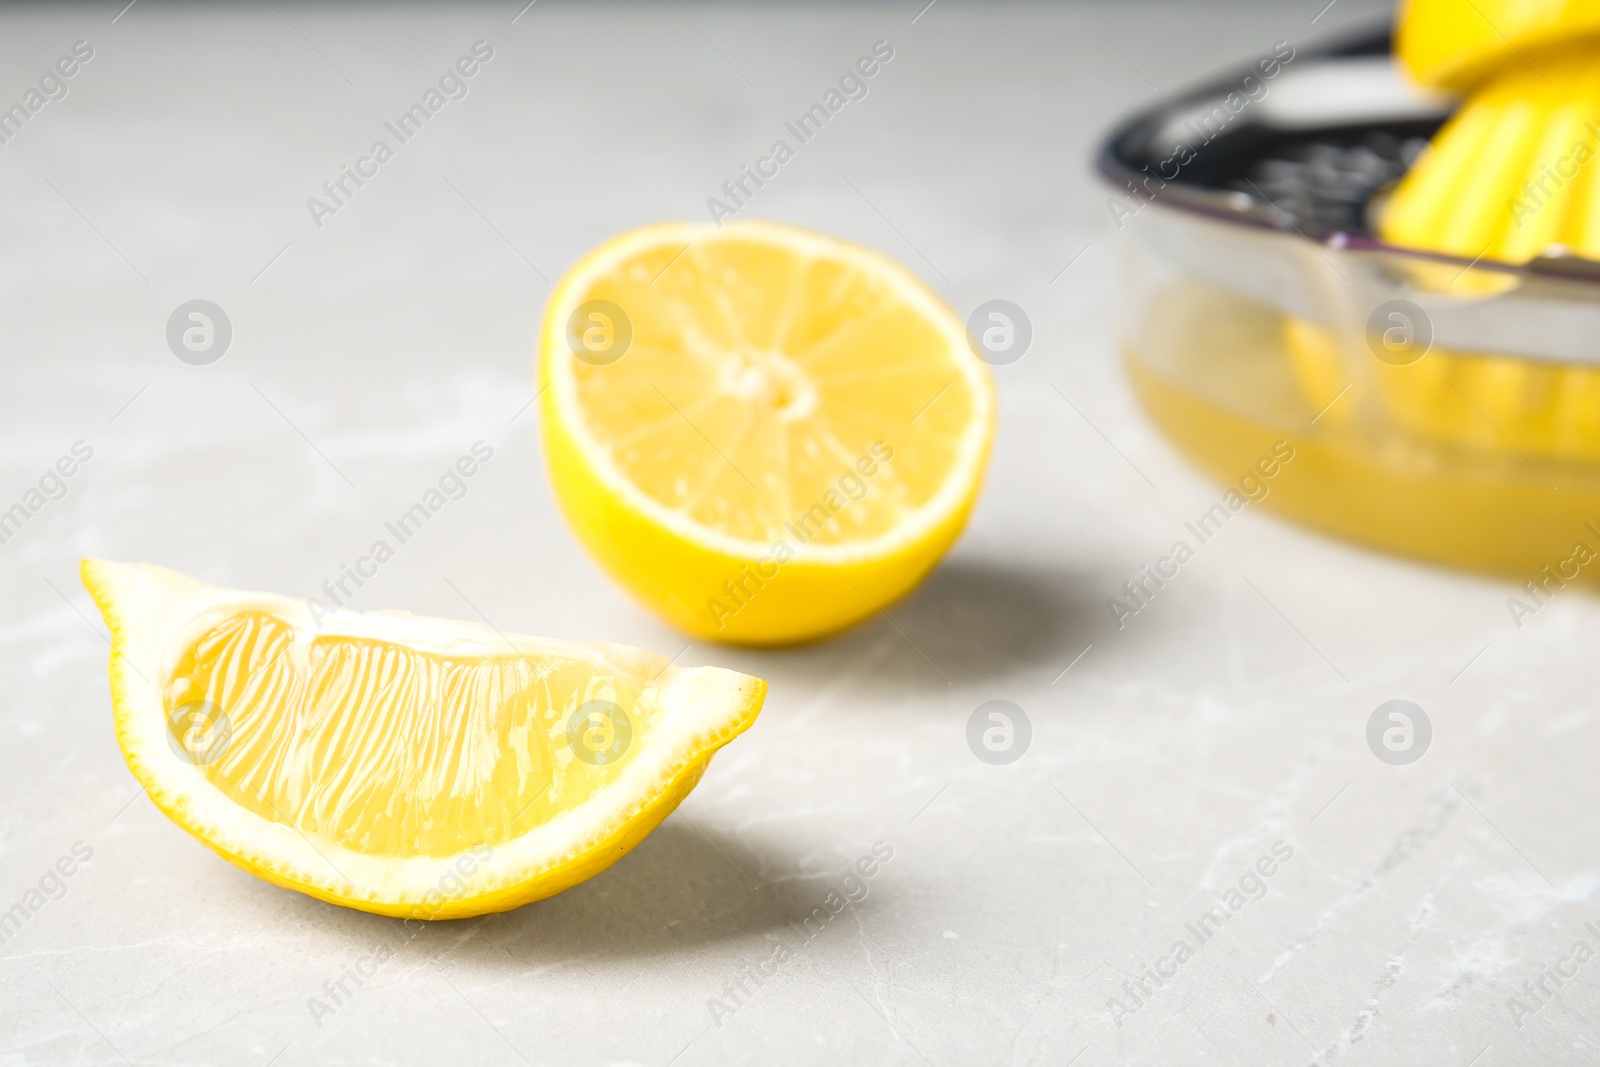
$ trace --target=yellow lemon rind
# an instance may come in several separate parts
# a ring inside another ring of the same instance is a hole
[[[662,729],[631,760],[621,776],[592,800],[511,841],[488,845],[468,841],[453,855],[397,857],[366,854],[327,840],[314,841],[294,828],[262,817],[233,802],[167,743],[168,728],[160,685],[183,641],[207,617],[232,610],[266,610],[299,628],[314,626],[305,602],[286,597],[221,589],[159,567],[84,559],[80,575],[111,630],[110,677],[117,740],[130,769],[160,811],[227,860],[275,884],[336,904],[389,916],[422,919],[459,918],[505,910],[559,893],[609,867],[661,822],[697,783],[712,755],[754,722],[765,696],[764,681],[717,668],[665,668]],[[454,650],[504,650],[507,637],[525,654],[554,651],[613,660],[650,655],[621,646],[565,642],[500,634],[486,625],[387,613],[341,612],[322,620],[321,633],[416,641]]]

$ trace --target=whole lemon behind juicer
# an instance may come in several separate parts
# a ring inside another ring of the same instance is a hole
[[[1482,261],[1519,265],[1550,255],[1600,261],[1600,3],[1520,3],[1503,24],[1508,36],[1487,39],[1471,28],[1481,20],[1465,0],[1424,0],[1406,5],[1397,32],[1398,55],[1415,79],[1429,85],[1469,88],[1471,94],[1377,211],[1377,233],[1388,243]],[[1475,450],[1583,461],[1600,459],[1600,368],[1437,347],[1421,355],[1369,361],[1370,377],[1378,401],[1399,425],[1438,441]],[[1313,323],[1289,316],[1284,322],[1286,348],[1303,389],[1320,409],[1352,379],[1333,334]],[[1439,296],[1482,300],[1515,282],[1509,275],[1419,263],[1413,281]],[[1348,404],[1330,423],[1354,417]],[[1392,324],[1382,318],[1371,327],[1380,333]],[[1385,346],[1379,336],[1370,340],[1376,352]],[[1460,54],[1442,48],[1453,40]],[[1411,329],[1402,316],[1393,325]]]

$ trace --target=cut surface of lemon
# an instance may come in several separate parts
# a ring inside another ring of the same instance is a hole
[[[161,811],[218,853],[253,874],[326,901],[388,915],[435,920],[501,911],[560,892],[610,866],[660,823],[696,784],[714,753],[754,721],[765,695],[764,681],[717,668],[678,668],[654,653],[617,645],[565,642],[507,634],[487,625],[393,613],[321,612],[294,598],[221,589],[156,566],[85,559],[81,576],[112,632],[110,674],[117,738],[132,771]]]
[[[979,489],[993,434],[995,389],[955,313],[906,269],[880,253],[795,227],[764,220],[725,224],[665,223],[620,235],[591,252],[564,276],[549,301],[540,339],[539,385],[546,459],[556,497],[577,536],[613,577],[654,610],[691,633],[731,642],[769,644],[819,637],[872,614],[910,589],[940,558],[961,530]]]

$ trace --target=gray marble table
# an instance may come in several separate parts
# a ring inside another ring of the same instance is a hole
[[[1161,440],[1137,408],[1115,360],[1118,236],[1086,163],[1097,136],[1126,109],[1290,40],[1306,44],[1387,14],[1358,0],[1227,4],[895,5],[505,4],[445,7],[266,3],[220,7],[109,3],[0,8],[0,105],[45,82],[39,109],[0,150],[0,509],[19,501],[78,441],[93,454],[0,550],[0,908],[27,912],[0,946],[0,1064],[991,1064],[1575,1064],[1596,1062],[1596,965],[1574,960],[1576,941],[1600,948],[1595,602],[1565,594],[1518,629],[1506,612],[1507,585],[1373,555],[1248,510],[1120,631],[1105,601],[1219,493]],[[894,60],[744,208],[872,243],[905,261],[962,309],[1003,296],[1029,311],[1036,337],[1026,358],[997,372],[1003,407],[990,481],[969,529],[945,564],[889,617],[812,648],[757,653],[688,642],[619,593],[569,538],[544,483],[530,400],[533,333],[552,279],[605,236],[658,218],[705,217],[706,200],[880,39]],[[767,677],[772,694],[757,726],[721,755],[683,809],[612,870],[561,896],[496,918],[430,925],[418,933],[269,886],[225,864],[161,816],[135,786],[112,737],[102,629],[74,570],[81,554],[160,562],[220,583],[309,595],[477,439],[496,450],[469,489],[363,589],[357,606],[470,616],[452,583],[502,629],[633,643]],[[478,41],[493,51],[430,121],[328,212],[307,207]],[[1372,709],[1397,697],[1425,706],[1435,731],[1425,759],[1399,768],[1375,759],[1363,736]],[[999,767],[974,758],[965,735],[972,710],[995,698],[1025,709],[1033,735],[1023,758]],[[229,351],[209,367],[176,360],[163,333],[174,308],[213,300],[233,324]],[[800,924],[875,847],[882,861],[826,924]]]

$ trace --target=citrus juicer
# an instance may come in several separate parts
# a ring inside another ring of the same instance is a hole
[[[1514,38],[1485,35],[1493,28],[1459,2],[1427,1],[1407,6],[1399,25],[1397,53],[1409,76],[1418,83],[1465,89],[1468,98],[1390,194],[1373,203],[1377,232],[1390,244],[1521,265],[1537,258],[1600,260],[1600,167],[1590,167],[1600,148],[1600,5],[1566,5],[1560,20],[1537,22],[1538,4],[1505,9]],[[1423,434],[1481,449],[1587,459],[1600,458],[1600,371],[1583,367],[1530,365],[1494,352],[1437,349],[1378,374],[1378,385],[1393,416]],[[1331,338],[1307,322],[1291,324],[1290,342],[1307,386],[1324,391],[1339,372]],[[1458,278],[1450,267],[1416,270],[1417,283],[1440,291],[1491,292],[1507,283],[1505,277]]]
[[[1569,556],[1578,540],[1600,546],[1600,261],[1593,241],[1600,182],[1578,165],[1570,140],[1550,165],[1571,172],[1518,227],[1500,213],[1562,137],[1581,131],[1598,83],[1581,56],[1600,52],[1575,16],[1559,31],[1531,17],[1521,40],[1458,33],[1448,49],[1416,22],[1452,18],[1453,2],[1430,0],[1407,8],[1397,37],[1411,77],[1395,63],[1387,29],[1324,49],[1279,55],[1272,77],[1262,63],[1132,117],[1111,133],[1098,160],[1125,255],[1131,301],[1123,332],[1124,362],[1140,400],[1170,439],[1211,475],[1232,484],[1283,441],[1296,455],[1264,503],[1290,517],[1358,542],[1424,559],[1526,578]],[[1510,63],[1522,50],[1557,83],[1535,89],[1536,68]]]

